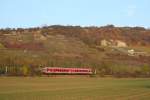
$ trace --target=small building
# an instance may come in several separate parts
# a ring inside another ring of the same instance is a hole
[[[135,51],[132,49],[130,50],[128,50],[128,55],[134,55]]]
[[[128,55],[137,56],[147,56],[148,55],[147,52],[137,51],[136,51],[133,49],[129,50],[128,51]]]

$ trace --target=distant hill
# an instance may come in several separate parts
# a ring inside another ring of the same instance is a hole
[[[24,65],[31,66],[45,66],[76,67],[90,67],[98,69],[99,75],[108,74],[115,74],[120,72],[120,74],[127,73],[133,74],[142,73],[143,69],[142,70],[143,66],[150,66],[150,55],[149,57],[150,51],[150,30],[142,27],[116,27],[112,25],[101,27],[88,27],[72,26],[68,26],[52,25],[54,26],[49,26],[25,29],[21,28],[15,29],[8,29],[10,28],[0,30],[0,66],[20,66]],[[114,73],[111,71],[113,69]]]

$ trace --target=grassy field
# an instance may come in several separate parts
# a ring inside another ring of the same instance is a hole
[[[108,78],[84,78],[86,77],[78,78],[80,77],[75,78],[71,78],[65,77],[61,78],[43,77],[0,77],[0,100],[150,100],[150,79],[138,78],[140,79],[122,78],[124,79]]]

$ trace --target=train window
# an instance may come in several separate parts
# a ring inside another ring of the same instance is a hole
[[[58,72],[62,72],[62,69],[58,69]]]
[[[66,72],[66,69],[61,70],[64,72]]]
[[[65,69],[63,69],[63,72],[67,72],[67,70]]]

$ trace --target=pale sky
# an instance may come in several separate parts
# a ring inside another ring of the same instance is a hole
[[[91,26],[101,26],[109,24],[113,24],[116,26],[139,26],[150,27],[150,0],[0,0],[0,28],[4,28],[8,27],[12,28],[23,27],[35,27],[45,25],[72,25]]]

